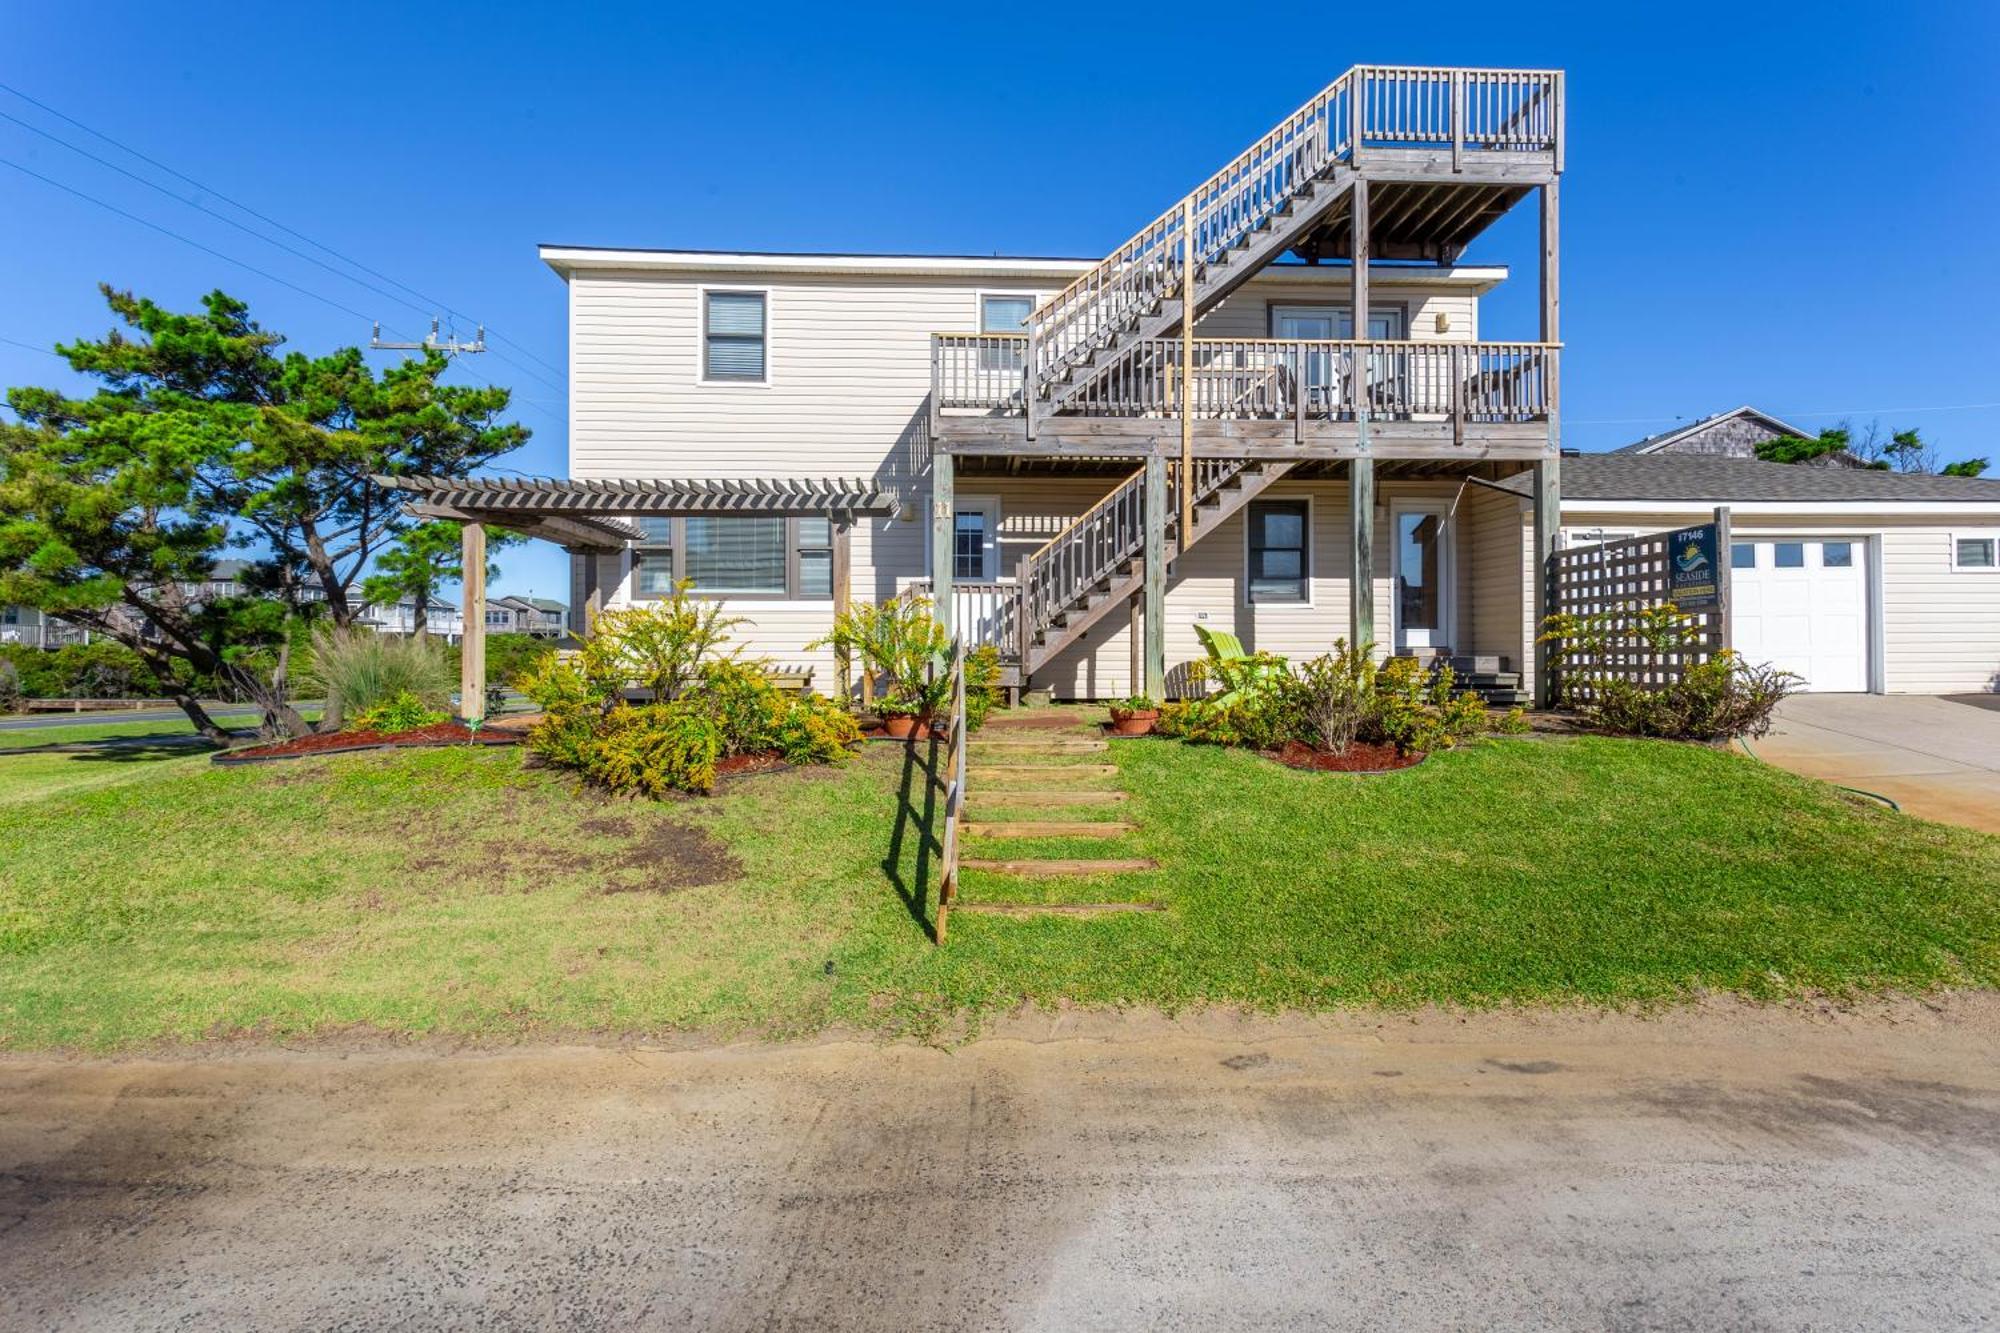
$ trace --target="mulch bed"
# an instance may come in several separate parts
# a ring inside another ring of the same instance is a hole
[[[780,770],[791,767],[779,752],[768,752],[757,754],[740,754],[728,756],[717,761],[716,770],[718,782],[730,778]]]
[[[1265,757],[1293,768],[1312,771],[1358,773],[1382,773],[1408,768],[1422,761],[1425,756],[1420,753],[1401,754],[1393,745],[1357,741],[1349,746],[1345,754],[1333,754],[1293,741],[1278,750],[1261,752]]]
[[[429,747],[470,744],[491,745],[511,745],[520,743],[520,733],[506,728],[482,728],[477,734],[458,722],[446,722],[399,732],[350,731],[309,735],[261,745],[233,749],[213,755],[213,762],[223,765],[334,754],[380,748],[407,747]]]

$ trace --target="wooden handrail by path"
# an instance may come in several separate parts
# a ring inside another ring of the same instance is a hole
[[[940,854],[941,868],[939,898],[934,925],[934,942],[941,947],[946,941],[949,907],[957,892],[960,832],[966,792],[967,768],[966,751],[968,725],[965,670],[966,658],[965,641],[962,635],[954,635],[948,668],[952,679],[952,698],[948,740],[950,764]]]

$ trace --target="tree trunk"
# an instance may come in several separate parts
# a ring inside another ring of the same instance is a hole
[[[428,621],[427,616],[428,594],[417,597],[414,605],[412,623],[412,632],[414,637],[423,637],[427,632]]]
[[[174,702],[183,710],[198,733],[217,746],[227,746],[232,738],[227,730],[220,726],[208,713],[191,691],[177,687],[170,692]]]

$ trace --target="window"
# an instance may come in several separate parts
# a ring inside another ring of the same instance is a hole
[[[1832,542],[1823,543],[1822,552],[1822,568],[1849,568],[1853,565],[1852,542]]]
[[[1804,564],[1804,544],[1800,542],[1779,542],[1774,544],[1774,566],[1781,569],[1790,568],[1802,568]]]
[[[509,624],[510,613],[504,610],[488,610],[485,614],[485,623],[488,628],[504,628]]]
[[[633,596],[637,599],[650,599],[670,597],[674,591],[675,579],[672,531],[673,519],[664,517],[641,517],[636,521],[643,535],[635,555]]]
[[[1757,564],[1757,544],[1745,542],[1738,542],[1731,545],[1731,560],[1732,568],[1755,568]]]
[[[984,334],[1024,334],[1035,303],[1034,298],[1025,296],[982,295],[979,299],[980,309],[979,331]],[[982,343],[980,354],[981,369],[995,371],[1021,371],[1025,364],[1025,344],[1017,342],[1005,344]]]
[[[2000,538],[1987,536],[1983,537],[1955,537],[1953,545],[1953,567],[1962,570],[1992,570],[1996,568],[1996,545],[2000,545]]]
[[[829,598],[833,595],[832,523],[823,516],[795,519],[795,549],[797,565],[797,594],[803,598]]]
[[[1252,502],[1249,514],[1248,600],[1253,604],[1302,603],[1308,601],[1307,502],[1303,501]]]
[[[704,323],[703,376],[705,381],[762,383],[766,381],[766,295],[761,292],[712,291],[704,293]]]
[[[987,526],[986,514],[981,510],[958,510],[954,518],[953,579],[982,582],[987,576],[985,561]]]
[[[786,591],[786,519],[759,517],[690,517],[683,521],[684,570],[695,591],[712,594],[783,595]]]
[[[643,518],[636,520],[643,534],[635,549],[632,597],[637,601],[672,597],[677,583],[686,580],[693,595],[719,597],[830,599],[833,593],[834,528],[828,517],[707,516],[679,518]]]

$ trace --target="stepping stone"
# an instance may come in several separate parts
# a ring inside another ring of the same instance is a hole
[[[1114,790],[1090,791],[1049,791],[1011,790],[1003,788],[986,794],[984,799],[998,805],[1010,807],[1055,806],[1094,806],[1120,803],[1130,799],[1126,792]],[[981,794],[974,792],[973,799],[979,799]]]
[[[1003,838],[1070,837],[1121,837],[1135,830],[1136,825],[1120,822],[1076,821],[1001,821],[997,822],[966,822],[961,827],[964,834]]]
[[[1020,860],[977,858],[961,858],[960,868],[1035,877],[1074,876],[1142,871],[1157,868],[1157,863],[1149,858],[1071,859],[1036,859]]]
[[[1046,775],[1082,775],[1113,776],[1119,771],[1116,765],[1106,764],[1018,765],[1014,764],[983,764],[971,769],[971,776]]]
[[[1042,915],[1077,917],[1118,914],[1160,912],[1165,910],[1162,904],[1151,902],[1084,904],[1034,904],[961,902],[953,903],[953,911],[1012,917],[1025,917]]]

